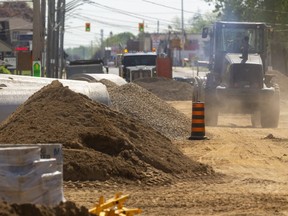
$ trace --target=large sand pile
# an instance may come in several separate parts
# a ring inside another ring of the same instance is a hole
[[[80,207],[80,208],[75,205],[75,203],[71,202],[67,201],[69,202],[61,203],[54,207],[49,207],[40,205],[28,204],[14,204],[10,205],[5,202],[0,202],[0,215],[3,216],[32,216],[30,215],[37,216],[87,216],[91,216],[88,211],[89,210],[84,207]]]
[[[62,143],[64,154],[64,180],[106,180],[110,179],[122,181],[127,180],[137,181],[143,183],[158,179],[158,183],[170,181],[172,177],[176,176],[181,178],[205,175],[213,173],[213,170],[208,166],[192,161],[173,145],[170,140],[157,131],[148,126],[144,123],[123,114],[112,110],[107,106],[92,102],[89,98],[74,92],[65,87],[58,81],[53,81],[51,84],[43,88],[32,96],[21,106],[5,121],[0,126],[0,143],[28,144],[39,143]]]

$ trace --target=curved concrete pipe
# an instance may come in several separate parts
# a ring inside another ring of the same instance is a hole
[[[114,83],[119,86],[123,85],[127,83],[126,80],[119,76],[114,74],[93,74],[84,73],[80,74],[76,74],[70,77],[70,79],[75,80],[80,80],[90,82],[98,82],[104,79],[108,80]]]
[[[17,107],[24,103],[28,98],[43,87],[49,84],[56,79],[46,78],[25,77],[13,75],[6,76],[1,74],[0,77],[0,121],[2,121],[15,111]],[[71,90],[81,94],[85,95],[94,101],[110,106],[111,102],[106,86],[101,83],[90,83],[82,81],[70,80],[66,80],[58,79],[64,86],[68,86]]]

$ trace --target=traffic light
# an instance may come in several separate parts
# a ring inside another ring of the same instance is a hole
[[[85,30],[86,32],[90,32],[90,23],[85,23]]]
[[[139,23],[138,26],[139,32],[144,32],[144,23]]]

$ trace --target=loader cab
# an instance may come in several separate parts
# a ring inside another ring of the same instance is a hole
[[[237,53],[241,53],[241,47],[245,41],[245,38],[249,39],[248,40],[249,47],[248,52],[251,53],[263,53],[264,49],[264,45],[263,28],[261,28],[261,25],[250,25],[252,24],[246,25],[232,25],[223,24],[218,27],[215,39],[217,40],[216,45],[217,43],[216,52]]]
[[[264,23],[240,22],[222,22],[216,22],[213,27],[210,31],[210,63],[212,66],[212,72],[220,74],[223,69],[223,61],[225,58],[226,54],[233,54],[242,55],[243,51],[244,37],[248,38],[248,43],[249,45],[247,49],[248,54],[258,54],[261,58],[264,65],[265,65],[267,56],[267,32],[268,26]],[[202,36],[206,33],[203,28]]]

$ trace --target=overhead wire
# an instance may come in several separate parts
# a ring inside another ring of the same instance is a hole
[[[134,25],[140,23],[136,21],[130,21],[124,20],[114,19],[110,17],[98,16],[93,14],[91,16],[100,18],[106,20],[116,20],[117,22],[118,23],[113,23],[105,21],[105,25],[119,28],[124,27],[124,28],[137,29],[136,25]],[[153,20],[152,22],[150,21],[145,22],[146,26],[148,29],[152,26],[153,27],[156,29],[156,28],[167,29],[167,24],[166,24],[162,22],[157,23],[158,21],[159,20],[155,21]],[[93,21],[104,24],[103,21],[97,20],[90,17],[89,18],[89,13],[84,13],[88,16],[85,16],[87,22],[88,21]],[[71,16],[69,17],[78,18],[82,20],[83,20],[84,16],[79,14],[75,14],[74,16]],[[133,24],[133,27],[119,24],[119,22],[122,22],[129,23]],[[173,22],[169,22],[170,25],[173,25]],[[189,25],[189,23],[185,23],[185,25]]]
[[[87,3],[90,4],[94,6],[99,7],[103,9],[104,9],[125,15],[136,18],[143,20],[147,19],[148,20],[155,20],[153,21],[157,20],[168,23],[170,23],[172,22],[164,19],[160,19],[153,17],[149,16],[141,15],[131,12],[115,8],[105,5],[98,3],[92,2]]]
[[[78,15],[77,18],[84,21],[88,21],[102,24],[102,25],[111,27],[116,28],[123,29],[127,29],[134,30],[134,31],[138,29],[138,25],[136,26],[137,25],[130,26],[132,25],[127,25],[119,24],[119,22],[115,23],[105,21],[94,19],[87,17],[84,16],[80,17],[82,15]],[[149,24],[148,26],[146,22],[146,26],[145,28],[152,31],[156,32],[158,27],[157,24]],[[163,31],[167,29],[167,27],[162,27],[165,25],[159,25],[159,30]],[[122,21],[126,23],[128,22]]]
[[[143,0],[141,1],[145,2],[155,5],[171,9],[179,11],[182,11],[186,13],[197,14],[203,15],[202,13],[198,12],[189,11],[180,9],[181,8],[177,8],[166,5],[161,4],[147,0]]]
[[[75,15],[74,18],[86,21],[94,22],[104,24],[107,26],[115,27],[119,28],[123,28],[138,29],[138,27],[137,27],[139,22],[134,21],[130,21],[128,22],[125,20],[113,19],[109,19],[112,20],[117,21],[117,23],[113,22],[105,21],[93,18],[87,16],[79,15]],[[157,26],[157,24],[149,23],[149,26]],[[128,24],[129,22],[129,25],[128,25],[119,24],[119,22]],[[100,17],[98,18],[102,18],[104,17]],[[132,25],[130,25],[130,24],[134,24]],[[103,19],[106,20],[108,19]],[[146,24],[147,26],[147,23]]]
[[[175,22],[164,19],[151,16],[149,16],[128,11],[112,7],[89,0],[83,0],[84,3],[100,9],[116,13],[141,20],[141,21],[137,22],[145,22],[145,28],[150,30],[152,32],[164,31],[168,31],[167,25],[171,25],[175,24]],[[138,23],[136,22],[138,21],[128,21],[110,18],[102,16],[96,16],[101,19],[96,19],[89,16],[86,11],[86,17],[85,15],[75,14],[70,14],[69,17],[83,21],[90,22],[94,23],[93,22],[97,23],[101,25],[107,26],[120,29],[129,29],[132,31],[134,31],[138,29],[138,25],[134,25]],[[161,4],[146,0],[142,0],[145,2],[179,11],[180,9]],[[200,13],[194,12],[185,10],[185,13],[202,14]],[[126,25],[120,24],[118,23],[120,22],[131,23]],[[92,17],[95,17],[94,13]],[[70,27],[69,29],[74,29]],[[118,22],[113,22],[113,21],[117,21]],[[185,24],[186,25],[189,23]]]

